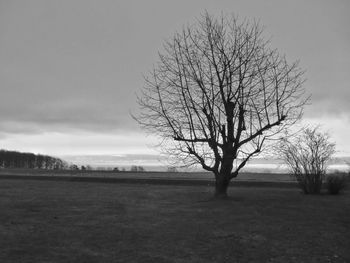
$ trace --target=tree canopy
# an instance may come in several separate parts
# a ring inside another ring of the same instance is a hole
[[[26,153],[15,151],[0,150],[0,168],[19,168],[42,169],[65,169],[68,167],[68,163],[58,158],[46,155],[36,154],[30,153]]]
[[[285,56],[279,54],[277,50],[270,48],[270,44],[263,36],[263,28],[255,21],[245,20],[241,21],[235,16],[221,16],[216,18],[206,13],[193,25],[185,27],[172,38],[165,42],[163,51],[159,53],[159,61],[145,79],[145,85],[138,99],[140,114],[135,117],[143,128],[161,137],[161,144],[166,151],[184,165],[200,164],[203,168],[214,173],[217,183],[217,193],[225,192],[229,181],[237,175],[251,157],[260,153],[265,142],[300,119],[307,99],[302,85],[304,81],[303,70],[299,67],[298,62],[288,63]],[[221,184],[223,189],[218,189]]]

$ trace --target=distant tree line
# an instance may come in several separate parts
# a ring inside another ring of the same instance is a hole
[[[145,170],[143,166],[140,166],[132,165],[130,169],[130,171],[135,172],[144,172]]]
[[[0,150],[0,168],[17,168],[40,169],[52,169],[50,170],[66,169],[69,167],[68,163],[58,158],[46,155],[19,152],[15,151]]]

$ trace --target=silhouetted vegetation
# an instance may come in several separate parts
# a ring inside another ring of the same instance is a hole
[[[326,182],[328,191],[331,194],[335,195],[340,193],[346,187],[347,179],[345,174],[335,174],[327,176]]]
[[[173,166],[171,166],[167,168],[167,172],[172,172],[170,173],[178,172],[177,168]]]
[[[163,52],[159,53],[159,61],[156,66],[145,79],[146,83],[138,99],[140,114],[134,117],[144,129],[160,136],[162,149],[174,159],[179,166],[189,166],[199,164],[204,169],[213,173],[216,181],[215,197],[227,197],[227,189],[231,179],[235,178],[251,157],[258,155],[267,141],[280,132],[287,129],[301,118],[303,107],[308,98],[304,96],[305,91],[302,85],[304,81],[303,71],[296,62],[290,63],[263,38],[263,28],[256,21],[248,20],[239,21],[235,16],[221,16],[217,18],[206,13],[195,25],[186,27],[165,43]]]
[[[326,173],[327,165],[335,151],[335,144],[331,142],[328,134],[320,131],[319,126],[312,128],[308,128],[302,131],[299,135],[292,137],[287,137],[282,139],[280,145],[278,145],[278,152],[280,156],[290,168],[291,174],[295,177],[304,193],[307,194],[319,194],[321,190],[322,184]]]
[[[70,170],[79,170],[79,167],[77,165],[73,164],[72,163],[69,167]]]
[[[36,154],[30,153],[26,153],[15,151],[0,150],[0,168],[12,168],[47,169],[64,169],[68,168],[68,163],[58,158],[46,155]]]
[[[135,172],[144,172],[145,170],[143,166],[140,166],[132,165],[130,169],[130,171]]]

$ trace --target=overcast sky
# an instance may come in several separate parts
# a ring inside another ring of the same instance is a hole
[[[0,0],[0,148],[15,150],[37,152],[55,155],[76,154],[144,154],[156,152],[148,146],[155,140],[151,137],[146,137],[129,114],[136,109],[135,94],[143,85],[143,76],[157,61],[157,52],[161,50],[163,41],[170,37],[185,24],[191,23],[207,10],[210,14],[234,13],[243,18],[258,18],[266,27],[265,34],[267,38],[271,37],[271,45],[287,56],[290,61],[300,59],[300,66],[306,70],[307,81],[304,85],[312,96],[311,104],[305,108],[304,123],[319,123],[331,133],[340,155],[350,155],[350,18],[350,0],[285,1],[277,0],[236,1],[190,0],[167,1],[163,0],[132,1],[76,0],[32,0],[26,1]]]

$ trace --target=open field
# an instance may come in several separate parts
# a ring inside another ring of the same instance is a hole
[[[242,187],[232,187],[229,193],[231,198],[223,201],[211,200],[212,188],[205,186],[144,185],[134,184],[113,184],[81,182],[20,180],[2,179],[0,183],[0,248],[0,262],[350,262],[349,242],[350,238],[350,196],[348,191],[338,196],[323,195],[319,196],[305,196],[296,188]]]
[[[132,172],[128,171],[124,172],[106,171],[92,171],[84,170],[86,171],[78,170],[49,170],[27,169],[0,169],[0,175],[8,175],[41,176],[60,176],[83,177],[110,178],[119,178],[142,179],[163,179],[170,180],[168,179],[195,180],[214,180],[214,175],[209,172],[192,172],[188,173],[184,172],[152,172],[148,171],[144,172]],[[290,182],[292,181],[291,177],[287,174],[271,173],[241,173],[234,181],[248,181],[271,182]]]

